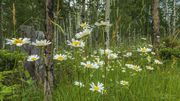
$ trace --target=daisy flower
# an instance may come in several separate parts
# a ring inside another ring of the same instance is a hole
[[[134,65],[134,67],[132,69],[138,72],[142,71],[142,67],[141,69],[140,66]]]
[[[156,59],[154,60],[155,64],[164,64],[159,60]]]
[[[100,49],[99,51],[101,55],[105,55],[103,54],[107,55],[111,54],[113,51],[109,49],[104,49],[106,50]]]
[[[62,61],[67,59],[67,56],[62,54],[58,54],[54,55],[53,59],[55,60]]]
[[[152,50],[152,49],[144,47],[142,48],[138,48],[138,50],[136,51],[140,52],[145,53],[153,51]]]
[[[100,67],[104,65],[105,64],[103,60],[102,62],[99,58],[96,58],[96,62]]]
[[[138,72],[142,71],[142,67],[141,69],[140,66],[135,65],[131,64],[125,64],[125,66],[126,66],[130,69],[134,70]]]
[[[126,69],[122,69],[121,73],[122,72],[125,73],[126,71]]]
[[[70,43],[70,41],[66,41],[69,43],[67,44],[73,47],[81,47],[81,48],[85,46],[85,43],[83,41],[79,40],[72,39]]]
[[[80,88],[85,86],[82,82],[76,81],[75,80],[74,85],[81,87]]]
[[[120,84],[124,86],[128,86],[129,84],[129,82],[127,81],[122,80],[121,79]]]
[[[131,57],[132,56],[132,52],[128,52],[124,55],[122,56],[126,57]]]
[[[131,69],[135,66],[132,64],[125,64],[125,66]]]
[[[27,61],[34,62],[32,61],[37,61],[40,57],[37,55],[32,55],[28,56],[28,57]]]
[[[110,53],[112,54],[108,54],[108,59],[114,59],[118,58],[118,55],[115,53]]]
[[[157,54],[155,52],[151,52],[152,56],[153,55]]]
[[[94,92],[96,92],[103,93],[104,89],[104,85],[103,84],[98,82],[96,86],[93,82],[90,84],[90,90]]]
[[[46,46],[51,44],[51,42],[47,40],[36,40],[36,42],[33,42],[32,45],[40,47]]]
[[[154,68],[150,66],[146,66],[146,69],[150,70],[154,70]]]
[[[30,38],[14,38],[10,39],[6,39],[7,41],[7,43],[6,44],[19,46],[23,46],[22,45],[30,43]]]
[[[99,67],[97,63],[93,63],[89,61],[88,60],[85,64],[85,62],[81,62],[81,65],[85,67],[86,68],[91,68],[98,69]]]
[[[83,31],[76,34],[75,37],[78,39],[82,38],[90,34],[91,34],[91,30],[89,29],[84,29]]]

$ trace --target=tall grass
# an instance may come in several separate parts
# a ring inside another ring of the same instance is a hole
[[[180,101],[180,92],[179,94],[180,88],[180,65],[179,60],[176,60],[174,64],[173,59],[168,62],[161,60],[158,55],[153,55],[150,53],[141,53],[137,52],[137,48],[141,46],[147,46],[147,42],[143,44],[139,42],[141,44],[130,47],[126,47],[129,45],[125,45],[118,48],[117,47],[111,48],[115,53],[118,53],[118,59],[108,60],[108,64],[103,66],[98,69],[88,69],[81,66],[80,62],[90,61],[94,61],[98,56],[101,60],[105,61],[105,57],[98,54],[100,53],[95,54],[87,49],[82,50],[76,49],[64,51],[62,50],[56,53],[66,54],[70,57],[64,61],[54,61],[55,67],[55,85],[53,93],[53,101]],[[31,86],[26,86],[23,91],[21,97],[18,99],[23,99],[23,101],[43,101],[43,92],[35,85]],[[92,82],[96,83],[99,82],[103,83],[105,91],[103,94],[98,92],[93,92],[89,90]],[[137,72],[126,67],[125,64],[131,64],[140,66],[143,70],[141,72]],[[74,85],[74,81],[80,81],[86,86],[81,87]],[[124,80],[129,82],[128,86],[121,85],[119,81]],[[155,64],[153,60],[157,59],[163,62],[163,64]],[[132,56],[128,57],[123,56],[128,52],[132,52]],[[145,67],[150,66],[154,68],[154,70],[150,70]],[[151,58],[151,62],[148,62],[147,58],[149,55]]]

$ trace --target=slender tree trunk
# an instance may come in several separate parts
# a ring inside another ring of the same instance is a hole
[[[83,9],[82,5],[76,13],[76,31],[78,31],[80,27],[80,25],[82,22],[82,15],[81,15],[83,11],[82,9]],[[83,2],[81,0],[77,0],[79,2]]]
[[[94,22],[96,22],[98,19],[99,13],[97,9],[99,9],[99,1],[95,2],[97,3],[95,7],[94,5],[95,9],[95,18],[96,18]],[[98,35],[100,34],[96,34],[97,33],[99,33],[99,29],[98,28],[95,32],[94,38],[95,37],[94,41],[95,39],[95,48],[98,49]]]
[[[159,0],[152,0],[152,21],[153,19],[152,24],[153,31],[152,38],[152,43],[155,50],[157,50],[159,48],[160,40],[160,26],[159,11]]]
[[[52,60],[53,48],[52,50],[53,45],[52,45],[53,43],[52,44],[46,47],[45,50],[45,70],[44,91],[44,101],[52,101],[52,97],[53,83],[53,69]],[[46,32],[45,33],[45,38],[50,41],[53,42],[53,24],[52,26],[51,20],[53,20],[53,4],[54,0],[46,0],[46,11],[45,15],[46,13],[45,24],[46,25],[45,28]]]
[[[87,16],[86,21],[90,23],[90,21],[93,21],[93,18],[96,19],[93,13],[93,7],[92,7],[89,5],[86,7],[88,8],[87,11]],[[92,47],[93,47],[92,43],[93,41],[92,42],[93,38],[93,35],[91,33],[89,36],[89,47],[90,51],[92,51]],[[91,0],[87,1],[90,2],[88,4],[92,4],[93,1]],[[92,16],[90,15],[93,14]]]
[[[77,31],[80,27],[81,21],[80,11],[79,11],[77,12],[76,13],[76,29]]]
[[[72,21],[72,16],[70,11],[68,15],[68,21],[69,19],[68,23],[69,21],[69,26],[68,30],[69,28],[69,32],[68,35],[69,33],[68,39],[69,41],[72,37],[73,30]]]
[[[172,29],[172,33],[174,36],[176,29],[176,0],[173,0],[173,16]]]
[[[59,32],[57,27],[58,26],[54,27],[54,45],[55,51],[58,50],[59,47],[57,46],[59,46],[58,43],[59,38],[58,35]],[[57,6],[55,14],[54,21],[56,23],[60,23],[58,22],[59,20],[58,16],[59,18],[59,14],[60,10],[59,12],[60,8],[60,0],[57,0]]]
[[[82,22],[80,23],[84,23],[85,21],[86,15],[85,12],[86,6],[85,2],[86,4],[85,0],[82,0],[82,4],[81,15],[81,20]]]
[[[165,18],[167,22],[167,26],[168,24],[167,29],[167,33],[169,34],[171,32],[170,27],[170,21],[169,12],[168,8],[169,10],[168,4],[168,0],[166,0],[165,3]]]
[[[106,9],[105,12],[105,20],[108,22],[110,22],[110,0],[106,0],[106,4],[105,9]],[[109,48],[110,42],[110,35],[109,31],[110,27],[108,26],[107,26],[105,31],[106,35],[106,39],[105,44],[106,48]]]
[[[0,2],[0,48],[4,47],[3,46],[3,13],[2,0]]]

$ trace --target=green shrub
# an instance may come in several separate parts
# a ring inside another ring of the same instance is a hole
[[[0,72],[0,99],[1,101],[8,100],[8,101],[13,99],[17,96],[16,92],[17,93],[16,91],[20,88],[20,84],[17,83],[17,81],[14,81],[19,79],[19,77],[15,76],[17,72],[15,74],[12,70],[10,71],[6,71]]]
[[[179,48],[180,50],[180,40],[176,38],[170,37],[166,37],[168,38],[163,39],[163,47],[170,48]]]
[[[163,59],[172,59],[172,57],[180,58],[180,50],[177,48],[162,48],[160,51],[160,57]]]
[[[16,51],[12,52],[5,50],[0,50],[0,71],[8,70],[12,70],[14,66],[15,67],[18,67],[18,61],[20,61],[24,60],[25,54],[20,53]]]
[[[1,84],[0,85],[0,100],[3,101],[11,101],[18,96],[16,92],[19,88],[19,85],[6,86]]]

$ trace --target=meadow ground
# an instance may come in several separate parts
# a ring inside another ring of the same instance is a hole
[[[128,48],[113,48],[110,50],[106,49],[105,51],[101,49],[94,51],[93,50],[92,54],[87,53],[88,49],[82,50],[60,51],[58,54],[64,55],[64,59],[55,60],[55,85],[53,93],[53,97],[54,101],[180,101],[180,68],[180,64],[179,59],[175,58],[162,60],[159,55],[151,51],[151,47],[149,48],[132,47]],[[43,99],[33,92],[29,92],[28,96],[34,95],[35,101]],[[33,100],[33,98],[33,97],[26,97],[24,98]],[[111,53],[115,55],[109,56],[105,56]],[[143,47],[148,47],[147,45],[143,45]]]

